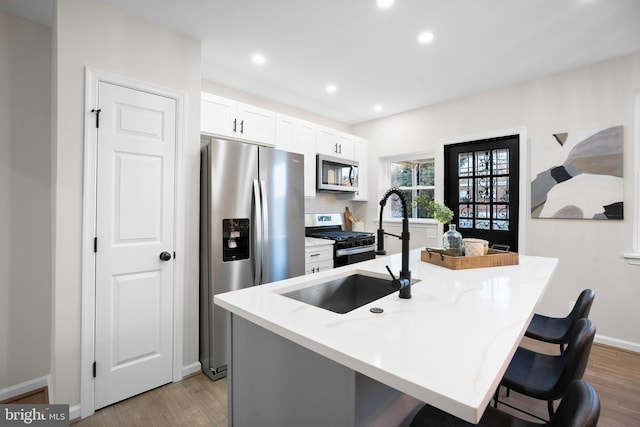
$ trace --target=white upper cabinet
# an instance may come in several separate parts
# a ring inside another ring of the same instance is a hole
[[[346,159],[354,159],[354,136],[340,131],[322,126],[317,126],[317,135],[316,148],[318,153]]]
[[[233,125],[237,115],[237,102],[232,100],[202,92],[201,95],[201,132],[209,134],[228,136],[235,136],[233,132]]]
[[[282,114],[277,113],[276,116],[276,148],[287,151],[299,153],[304,155],[305,170],[304,179],[305,197],[315,197],[316,193],[316,179],[315,175],[316,167],[315,163],[316,153],[316,125],[312,123]]]
[[[353,200],[360,201],[367,201],[368,156],[368,143],[365,139],[340,131],[282,114],[208,93],[201,92],[201,133],[236,138],[273,146],[279,149],[304,154],[305,170],[304,179],[305,197],[312,198],[316,196],[316,153],[359,162],[358,179],[358,191],[354,193]]]
[[[211,134],[239,138],[275,146],[275,112],[251,105],[234,101],[226,98],[202,92],[201,97],[201,132]]]
[[[355,137],[355,152],[354,159],[359,162],[358,173],[358,190],[354,195],[353,200],[358,201],[368,201],[368,195],[368,142],[365,138]]]

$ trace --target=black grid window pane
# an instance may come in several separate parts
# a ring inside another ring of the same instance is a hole
[[[473,176],[474,165],[473,158],[473,153],[460,153],[458,157],[458,174],[460,177]]]
[[[491,174],[491,151],[480,151],[475,153],[475,160],[476,158],[475,167],[475,176],[485,176]]]
[[[509,175],[509,149],[503,149],[493,150],[492,158],[493,174],[496,175]]]
[[[459,202],[458,207],[459,227],[463,228],[483,230],[509,230],[509,213],[508,209],[509,197],[509,148],[468,152],[458,154],[458,188]]]
[[[464,203],[473,202],[474,198],[473,187],[473,180],[470,178],[460,178],[459,181],[459,202]]]

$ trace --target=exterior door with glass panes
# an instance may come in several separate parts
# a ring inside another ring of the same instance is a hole
[[[449,145],[445,146],[444,159],[445,166],[444,201],[454,212],[452,223],[457,225],[459,232],[466,238],[472,237],[488,240],[490,246],[499,245],[514,252],[518,252],[519,156],[519,135],[509,136]]]

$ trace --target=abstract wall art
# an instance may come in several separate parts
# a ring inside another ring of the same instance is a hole
[[[614,126],[594,131],[564,132],[550,135],[546,138],[532,141],[531,148],[531,218],[538,218],[612,220],[623,219],[623,126]]]

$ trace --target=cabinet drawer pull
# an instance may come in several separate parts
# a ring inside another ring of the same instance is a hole
[[[322,254],[320,253],[313,253],[315,254],[310,254],[310,257],[314,257],[319,256]]]

